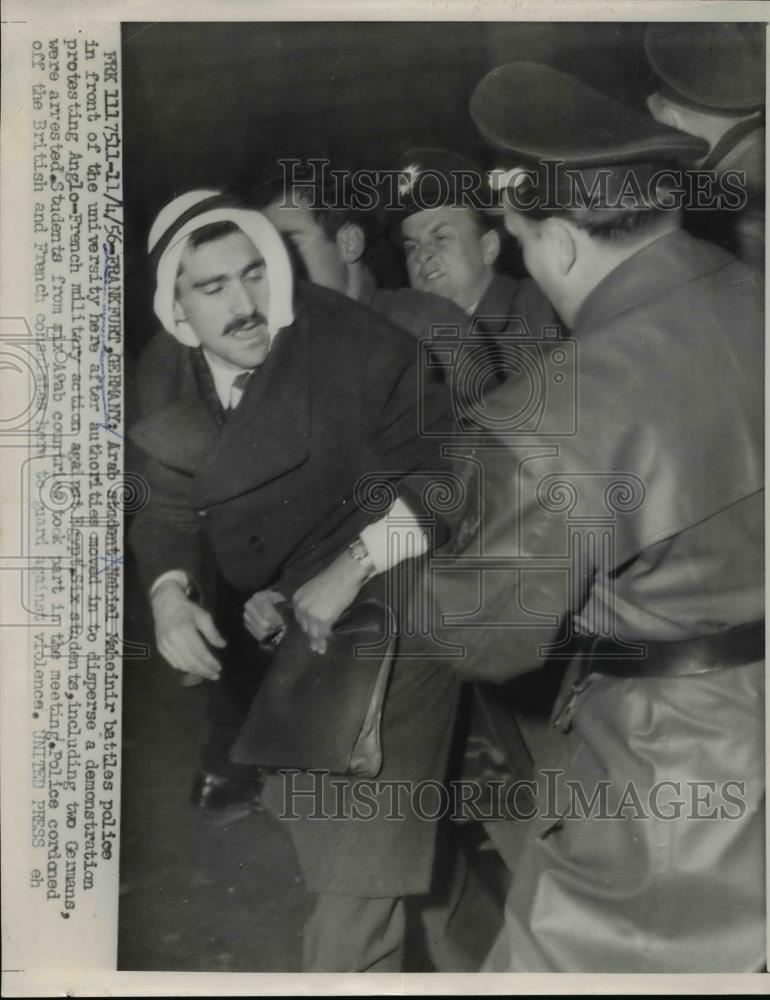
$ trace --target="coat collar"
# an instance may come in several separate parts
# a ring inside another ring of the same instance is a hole
[[[190,360],[198,390],[203,401],[220,426],[224,424],[225,412],[217,390],[213,374],[201,348],[195,348],[190,351]]]
[[[578,310],[573,329],[576,336],[649,301],[658,299],[674,288],[719,270],[731,263],[734,259],[719,248],[695,239],[680,229],[657,239],[623,262],[611,272],[591,291]]]
[[[760,144],[764,149],[764,120],[762,115],[758,115],[743,121],[739,122],[727,131],[715,145],[700,165],[701,169],[706,170],[714,169],[720,172],[730,165],[731,155],[749,139],[752,144]]]
[[[150,387],[148,412],[129,428],[129,437],[138,447],[165,466],[189,474],[197,470],[215,445],[224,417],[211,376],[200,349],[191,349],[176,342],[164,332],[153,357],[153,363],[143,377]]]
[[[196,480],[197,501],[203,506],[219,503],[254,489],[296,467],[308,458],[311,425],[312,351],[309,316],[302,310],[292,326],[282,329],[275,337],[266,361],[252,374],[240,403],[225,421],[215,447],[200,467]]]
[[[505,331],[512,315],[512,302],[519,288],[519,282],[512,278],[495,273],[472,315],[479,318],[475,328],[483,332],[496,333],[501,333]]]

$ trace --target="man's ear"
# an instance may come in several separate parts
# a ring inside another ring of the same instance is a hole
[[[491,229],[481,235],[482,260],[485,266],[492,267],[499,256],[501,246],[499,232],[495,229]]]
[[[174,298],[173,313],[174,318],[177,323],[181,323],[186,322],[186,316],[182,307],[178,300],[179,299]]]
[[[354,223],[349,222],[342,226],[336,235],[336,244],[339,252],[344,262],[349,265],[358,262],[365,251],[365,236],[362,227]]]
[[[577,258],[577,245],[573,234],[569,226],[559,218],[552,217],[545,220],[542,226],[542,233],[541,238],[547,239],[554,264],[559,274],[563,276],[569,273]]]
[[[658,92],[655,92],[647,98],[646,103],[649,113],[656,121],[674,128],[682,129],[681,121],[675,107]]]

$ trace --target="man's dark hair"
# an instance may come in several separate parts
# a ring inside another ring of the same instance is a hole
[[[376,209],[366,211],[340,204],[340,191],[332,185],[323,185],[311,171],[306,174],[299,169],[294,176],[294,183],[286,188],[284,176],[277,175],[260,184],[251,191],[248,201],[259,211],[276,202],[287,201],[301,204],[308,208],[329,242],[334,242],[339,231],[347,224],[354,224],[363,231],[366,250],[382,235],[384,227],[381,213]]]
[[[198,248],[202,245],[242,231],[234,222],[227,220],[210,223],[194,231],[189,237],[189,246],[194,249]]]
[[[591,236],[604,241],[618,243],[631,243],[636,239],[646,235],[665,220],[672,218],[672,213],[661,208],[650,207],[630,209],[576,209],[542,210],[535,209],[524,213],[527,218],[537,222],[549,217],[560,216]]]
[[[623,204],[620,197],[621,185],[635,173],[623,167],[605,168],[606,189],[597,188],[596,197],[592,192],[583,192],[570,184],[563,187],[559,184],[549,191],[547,185],[541,187],[532,183],[530,177],[524,180],[519,194],[531,199],[531,205],[522,200],[520,209],[514,202],[515,209],[532,221],[541,221],[551,217],[562,217],[589,235],[603,241],[618,243],[632,243],[656,228],[666,219],[672,217],[671,211],[652,195],[663,193],[667,185],[655,181],[655,193],[651,187],[645,192],[649,177],[655,178],[653,165],[637,169],[638,179],[636,188],[629,194],[632,204]]]
[[[474,208],[467,208],[468,211],[473,221],[479,236],[481,236],[490,231],[495,229],[499,231],[501,227],[500,218]]]
[[[188,246],[193,249],[233,234],[241,234],[242,230],[233,222],[228,220],[224,220],[205,225],[194,231],[188,238]],[[175,282],[175,294],[178,289],[176,283],[183,269],[180,261],[179,270]]]

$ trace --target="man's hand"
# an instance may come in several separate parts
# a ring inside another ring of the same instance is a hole
[[[293,601],[295,617],[309,638],[311,647],[316,653],[324,654],[328,646],[327,641],[335,624],[355,599],[368,577],[367,569],[345,550],[329,566],[299,588],[295,593]]]
[[[284,601],[283,595],[274,591],[264,590],[255,593],[245,604],[243,618],[245,627],[251,635],[261,642],[281,631],[285,626],[284,619],[274,605]]]
[[[155,625],[158,650],[173,668],[202,679],[217,680],[221,671],[221,665],[208,648],[204,639],[212,646],[222,649],[227,644],[216,628],[210,614],[186,596],[184,590],[177,581],[170,580],[159,585],[150,598]]]

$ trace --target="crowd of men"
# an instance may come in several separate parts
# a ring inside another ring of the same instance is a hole
[[[312,819],[308,801],[287,828],[315,906],[302,935],[306,971],[398,971],[404,967],[411,911],[421,915],[434,970],[471,969],[453,915],[474,881],[460,852],[441,849],[451,817],[427,814],[407,795],[404,816],[392,818],[392,785],[461,784],[478,792],[470,813],[512,872],[503,922],[483,967],[492,971],[651,972],[758,971],[765,967],[762,684],[764,660],[762,319],[764,39],[751,25],[665,25],[649,28],[645,48],[660,85],[644,114],[550,66],[520,61],[493,68],[473,91],[469,112],[490,153],[487,172],[455,150],[394,150],[401,199],[379,211],[327,206],[323,185],[262,179],[245,201],[213,189],[187,192],[162,208],[149,235],[149,271],[161,327],[138,364],[139,415],[130,436],[143,453],[151,500],[132,523],[130,540],[152,608],[158,651],[172,667],[208,687],[209,729],[193,791],[195,805],[212,808],[239,799],[285,814],[286,778],[243,750],[243,726],[289,630],[301,630],[310,655],[335,671],[336,627],[364,598],[375,598],[395,620],[397,645],[377,726],[381,759],[375,774],[333,773],[335,815]],[[550,719],[524,719],[509,686],[548,671],[564,673]],[[402,255],[410,288],[381,287],[375,251],[386,230]],[[503,237],[516,241],[529,276],[517,279],[497,271]],[[380,510],[361,499],[361,483],[381,483],[389,500]],[[366,822],[353,815],[365,781],[371,810]],[[675,202],[672,178],[701,196]],[[326,722],[332,731],[351,709],[342,701]],[[476,175],[475,201],[455,179]],[[438,886],[450,887],[441,905],[425,905]],[[451,498],[437,503],[430,484],[443,484]],[[510,809],[512,787],[532,792]]]

